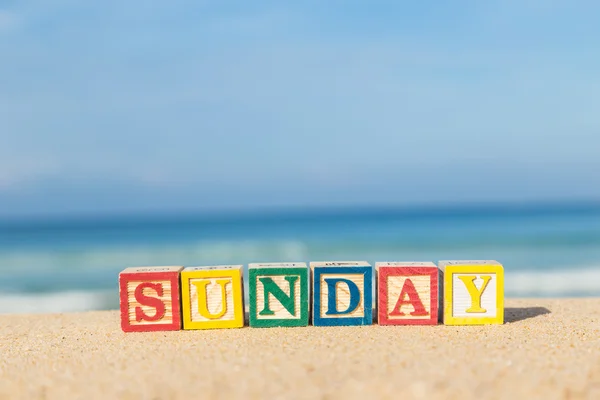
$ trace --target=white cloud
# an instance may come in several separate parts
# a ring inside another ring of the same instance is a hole
[[[3,159],[0,165],[0,191],[15,189],[33,181],[38,181],[54,175],[58,174],[60,170],[60,166],[55,160],[47,159],[11,159],[7,157],[2,157]]]
[[[300,17],[287,10],[281,9],[270,9],[268,10],[255,13],[233,14],[223,15],[207,18],[203,25],[203,29],[207,32],[214,35],[239,37],[239,35],[246,35],[253,36],[264,35],[269,36],[276,32],[285,32],[290,30],[292,26],[297,25]]]
[[[12,12],[5,10],[0,10],[0,33],[3,32],[13,30],[18,24],[18,18],[16,14]]]

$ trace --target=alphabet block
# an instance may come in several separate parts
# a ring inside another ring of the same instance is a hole
[[[243,283],[243,265],[225,265],[223,266],[188,267],[181,272],[182,304],[182,317],[183,329],[187,330],[194,329],[237,328],[244,326]]]
[[[372,282],[373,276],[372,267],[368,262],[310,262],[311,269],[313,292],[313,326],[366,325],[372,325]]]
[[[443,322],[447,325],[471,325],[504,324],[504,270],[501,264],[493,260],[472,260],[460,261],[440,261],[439,265],[443,278],[444,285],[443,289],[444,293]]]
[[[438,289],[439,269],[433,262],[377,262],[376,267],[376,273],[378,300],[378,324],[383,325],[435,325],[438,321]]]
[[[119,274],[121,325],[123,332],[165,331],[179,330],[181,326],[180,303],[180,295],[179,274],[184,267],[172,266],[166,267],[135,267],[127,268]]]
[[[249,265],[249,326],[254,327],[286,327],[307,326],[309,318],[309,297],[308,268],[305,263],[255,263]]]

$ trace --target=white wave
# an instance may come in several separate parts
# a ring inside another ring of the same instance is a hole
[[[45,313],[76,312],[96,310],[104,310],[118,307],[118,292],[116,288],[115,291],[71,291],[47,293],[27,294],[12,294],[0,296],[0,314],[25,313]]]
[[[232,263],[246,263],[250,260],[260,261],[271,260],[297,261],[307,257],[307,247],[303,242],[290,240],[266,240],[264,241],[205,241],[191,244],[171,245],[159,244],[151,246],[130,245],[126,246],[116,246],[97,248],[92,247],[77,249],[77,248],[54,250],[0,251],[0,274],[15,271],[31,270],[42,271],[67,270],[71,269],[84,270],[96,270],[110,268],[121,268],[125,266],[154,265],[199,265],[207,263],[227,264]]]
[[[540,271],[505,272],[505,291],[507,296],[517,297],[518,296],[554,296],[558,297],[565,296],[600,296],[600,267],[566,267],[560,270]]]

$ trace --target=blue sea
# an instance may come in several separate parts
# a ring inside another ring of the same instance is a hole
[[[138,216],[104,218],[7,221],[0,222],[0,313],[84,311],[118,308],[117,274],[128,266],[246,264],[254,262],[350,260],[383,261],[437,261],[443,259],[495,259],[505,265],[505,295],[513,297],[563,297],[600,296],[600,204],[495,206],[472,206],[402,209],[367,209],[202,215]]]

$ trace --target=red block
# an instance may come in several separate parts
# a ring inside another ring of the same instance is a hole
[[[439,268],[432,262],[387,262],[376,264],[378,303],[378,324],[383,325],[434,325],[438,323],[439,275]]]
[[[125,332],[168,331],[181,329],[180,296],[180,272],[184,267],[170,267],[134,267],[123,270],[119,275],[121,322],[121,328]]]

